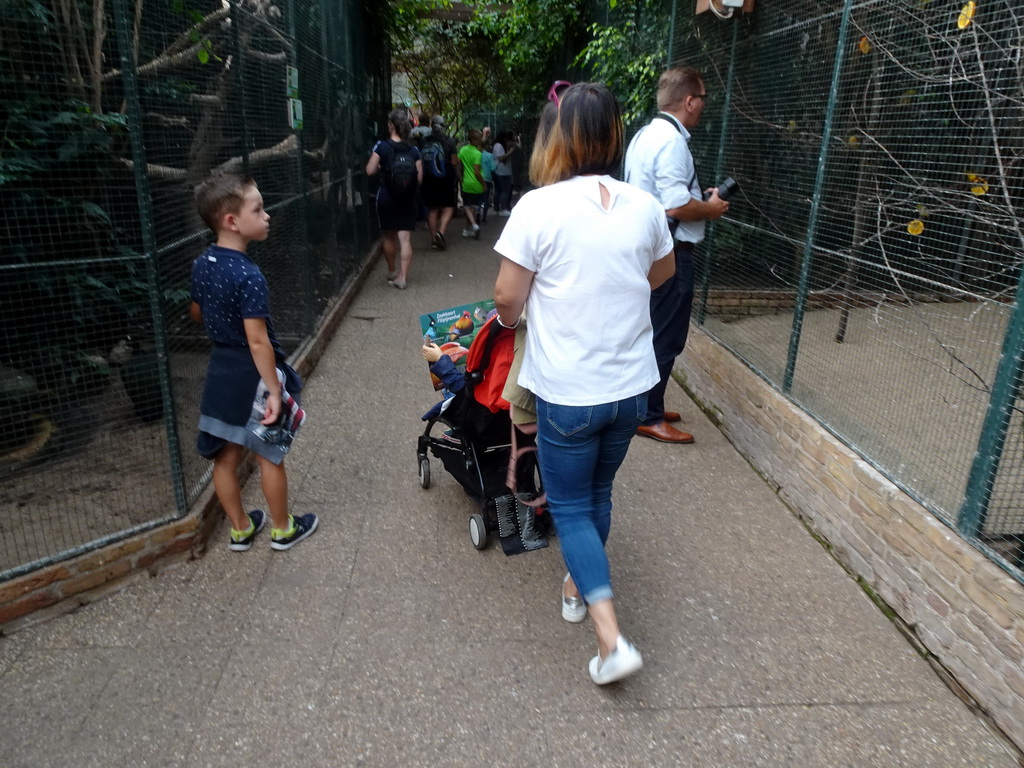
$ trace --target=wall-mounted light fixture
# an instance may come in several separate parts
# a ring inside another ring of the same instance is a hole
[[[731,18],[738,9],[743,13],[749,13],[753,11],[755,0],[697,0],[696,5],[696,13],[698,14],[710,11],[720,18],[725,19]]]

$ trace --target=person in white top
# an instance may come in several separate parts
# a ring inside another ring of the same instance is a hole
[[[529,315],[525,354],[518,383],[536,394],[540,472],[568,571],[562,583],[563,618],[577,623],[591,615],[598,642],[598,654],[590,661],[590,676],[599,685],[629,676],[643,665],[640,653],[619,634],[605,544],[610,530],[613,480],[646,409],[647,391],[659,380],[649,310],[650,292],[673,274],[672,245],[662,206],[653,196],[607,175],[618,167],[622,153],[622,126],[618,103],[605,85],[585,83],[572,86],[561,99],[557,120],[541,150],[531,161],[531,178],[539,188],[524,195],[515,208],[494,248],[503,256],[495,289],[497,323],[507,327],[516,326],[525,307]]]
[[[625,166],[625,181],[654,195],[661,203],[667,217],[674,228],[676,270],[674,277],[651,294],[651,313],[654,330],[654,343],[660,374],[658,383],[648,394],[648,413],[637,433],[665,443],[693,443],[693,436],[677,429],[669,422],[680,421],[680,414],[664,410],[664,394],[676,357],[685,349],[694,290],[694,246],[703,240],[705,221],[719,219],[728,209],[728,203],[718,197],[718,189],[709,189],[707,199],[702,195],[689,145],[690,131],[698,125],[707,99],[707,92],[701,76],[694,68],[682,67],[666,71],[660,77],[657,95],[659,115],[635,135],[626,153]]]
[[[494,205],[496,214],[500,216],[510,216],[511,202],[513,172],[511,163],[514,155],[520,148],[515,141],[514,134],[511,130],[505,130],[499,134],[492,150],[497,163],[494,173],[495,193],[495,201]]]

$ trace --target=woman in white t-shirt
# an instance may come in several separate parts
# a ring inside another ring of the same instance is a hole
[[[649,308],[650,292],[674,272],[673,248],[663,209],[653,196],[607,175],[619,166],[622,153],[622,124],[616,99],[604,85],[586,83],[573,86],[562,97],[556,122],[543,149],[531,160],[531,178],[539,188],[525,195],[513,211],[495,247],[503,257],[494,293],[500,325],[514,326],[525,307],[529,315],[525,354],[518,382],[537,396],[539,468],[569,574],[563,579],[562,606],[564,619],[580,623],[589,612],[597,635],[599,651],[588,667],[594,683],[605,684],[625,677],[642,667],[641,654],[619,634],[605,544],[610,529],[613,480],[646,409],[646,393],[658,378]]]

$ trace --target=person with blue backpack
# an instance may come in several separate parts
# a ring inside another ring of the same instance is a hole
[[[366,169],[367,176],[372,176],[380,172],[382,177],[377,191],[376,206],[382,237],[382,248],[387,266],[387,278],[390,285],[398,289],[406,288],[412,257],[411,234],[415,227],[417,216],[417,191],[423,179],[423,165],[419,150],[410,143],[411,125],[407,110],[395,109],[388,114],[389,139],[378,141],[373,147]]]
[[[457,196],[457,159],[455,141],[446,133],[446,125],[442,116],[436,114],[431,121],[431,134],[424,139],[423,154],[424,177],[422,192],[422,199],[428,210],[427,221],[431,239],[431,248],[437,250],[445,250],[447,246],[445,234],[455,211]]]

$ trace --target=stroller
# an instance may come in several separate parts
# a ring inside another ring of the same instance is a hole
[[[469,517],[469,532],[474,548],[487,548],[491,534],[497,533],[506,556],[547,546],[547,535],[551,528],[536,459],[535,424],[514,425],[510,415],[510,404],[500,396],[511,364],[514,330],[501,327],[492,317],[480,329],[470,346],[464,375],[449,367],[452,396],[435,406],[423,416],[427,426],[418,438],[417,451],[420,484],[425,490],[431,486],[431,468],[428,451],[441,461],[446,471],[455,478],[480,508]]]

